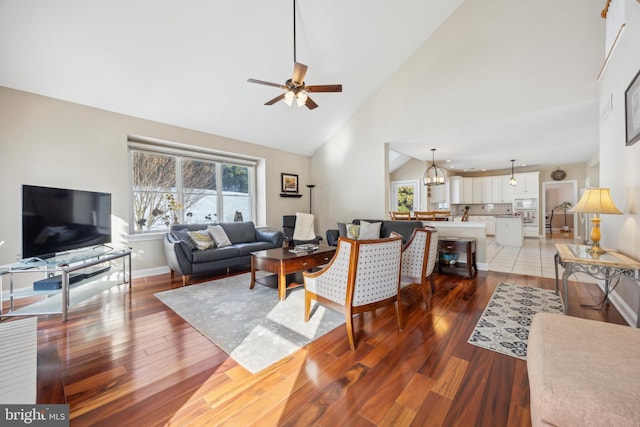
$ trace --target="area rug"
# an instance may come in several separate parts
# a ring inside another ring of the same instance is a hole
[[[309,322],[304,323],[304,289],[301,287],[287,291],[287,298],[283,301],[278,301],[277,289],[257,284],[253,289],[249,289],[250,272],[201,284],[188,286],[158,293],[154,295],[251,373],[256,373],[281,359],[344,323],[344,314],[320,306],[316,307]],[[258,277],[262,278],[264,272],[258,272]]]
[[[534,315],[538,312],[552,312],[563,313],[563,304],[561,296],[557,295],[553,291],[542,289],[503,283],[499,283],[494,292],[468,341],[471,344],[507,355],[526,360],[529,329]]]

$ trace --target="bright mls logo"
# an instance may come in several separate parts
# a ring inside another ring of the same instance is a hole
[[[0,425],[5,426],[26,426],[69,427],[69,405],[62,404],[48,405],[22,405],[14,404],[12,405],[0,405]]]

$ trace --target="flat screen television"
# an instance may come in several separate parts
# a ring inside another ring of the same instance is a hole
[[[87,191],[27,185],[22,185],[22,258],[38,257],[43,258],[51,257],[60,252],[111,243],[111,194]]]

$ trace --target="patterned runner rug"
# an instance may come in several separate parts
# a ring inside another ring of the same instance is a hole
[[[533,317],[537,312],[556,312],[563,313],[563,303],[560,295],[556,295],[554,291],[542,289],[503,283],[499,283],[494,292],[467,343],[483,348],[521,359],[526,361],[528,333]]]
[[[279,301],[276,289],[257,284],[253,290],[249,289],[250,272],[201,284],[187,286],[157,293],[155,296],[250,372],[255,373],[273,364],[314,340],[345,323],[344,315],[321,306],[317,306],[309,322],[304,322],[304,291],[302,287],[287,291],[287,298],[283,301]],[[264,272],[258,272],[258,278],[265,277]]]

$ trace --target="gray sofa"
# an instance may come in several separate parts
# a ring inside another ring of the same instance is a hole
[[[183,276],[183,286],[189,283],[190,274],[205,273],[220,269],[244,265],[251,263],[250,252],[282,247],[283,235],[281,231],[274,232],[257,230],[253,222],[244,222],[220,223],[232,244],[221,248],[215,247],[204,250],[198,250],[186,231],[207,230],[208,226],[213,224],[172,224],[169,232],[165,234],[164,245],[167,262],[171,270],[172,280],[176,271]]]
[[[370,219],[355,219],[349,224],[360,224],[360,221],[366,221],[372,223],[382,222],[379,237],[384,238],[388,237],[392,231],[402,235],[403,241],[403,245],[407,243],[412,234],[414,229],[423,227],[422,221],[406,221],[398,220],[394,221],[388,220]],[[338,229],[330,229],[326,231],[327,244],[331,246],[337,246],[338,238],[343,235]]]

